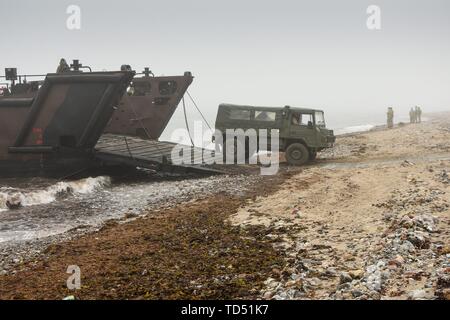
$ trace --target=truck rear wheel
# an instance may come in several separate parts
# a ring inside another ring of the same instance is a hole
[[[286,150],[285,154],[287,162],[292,165],[302,165],[308,162],[310,158],[310,155],[307,147],[300,143],[291,143]]]

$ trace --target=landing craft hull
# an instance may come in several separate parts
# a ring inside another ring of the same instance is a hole
[[[28,98],[19,98],[14,96],[0,97],[0,176],[31,175],[29,176],[52,175],[62,176],[95,165],[95,159],[92,152],[120,100],[124,94],[135,73],[125,72],[107,72],[52,74],[48,74],[42,86],[34,97]]]
[[[48,176],[62,178],[73,177],[104,170],[129,168],[134,169],[138,167],[153,170],[186,173],[216,174],[221,172],[213,169],[204,167],[203,163],[187,164],[171,163],[171,152],[174,145],[156,141],[160,136],[193,79],[190,73],[174,77],[145,77],[133,79],[135,72],[124,71],[120,72],[92,72],[86,73],[74,72],[47,75],[42,87],[31,92],[23,84],[24,93],[13,92],[7,96],[0,96],[0,177],[35,176]],[[197,150],[196,154],[203,154],[203,150]],[[135,92],[126,93],[127,88]]]
[[[75,177],[79,174],[84,177],[84,175],[87,171],[87,169],[96,168],[100,168],[100,165],[96,159],[85,156],[75,156],[71,157],[67,156],[61,156],[51,157],[47,155],[39,159],[36,157],[34,158],[20,159],[12,161],[10,160],[0,161],[0,178],[31,177],[46,177],[60,179]]]

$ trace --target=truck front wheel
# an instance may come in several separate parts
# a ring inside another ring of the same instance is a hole
[[[300,143],[292,143],[292,144],[288,146],[285,153],[287,162],[292,165],[302,165],[308,162],[310,158],[310,155],[307,147]]]

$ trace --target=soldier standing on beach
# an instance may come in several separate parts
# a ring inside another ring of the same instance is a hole
[[[410,122],[411,124],[415,122],[415,112],[414,108],[411,108],[409,114],[410,118]]]
[[[387,117],[387,127],[389,128],[393,128],[394,126],[394,112],[392,107],[390,107],[388,108]]]
[[[422,111],[420,107],[418,106],[416,106],[416,122],[421,123],[421,119]]]

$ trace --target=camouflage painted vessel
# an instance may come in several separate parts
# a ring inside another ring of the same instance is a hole
[[[75,175],[93,168],[108,167],[144,168],[174,172],[218,173],[217,171],[196,165],[175,165],[171,163],[171,151],[175,144],[157,141],[187,90],[193,79],[191,72],[186,72],[183,76],[161,77],[150,76],[151,72],[147,68],[140,78],[129,67],[115,72],[80,72],[83,66],[75,59],[73,64],[61,73],[48,74],[44,76],[17,76],[17,69],[6,69],[6,80],[12,82],[6,87],[0,83],[0,177],[11,176],[55,176],[61,178]],[[26,81],[27,77],[46,77],[43,81]]]
[[[9,90],[3,92],[0,98],[0,176],[33,175],[51,175],[56,174],[60,176],[93,165],[92,151],[103,132],[121,98],[122,98],[135,73],[129,71],[107,72],[94,72],[84,73],[76,71],[62,74],[47,74],[44,81],[32,83],[26,83],[12,84]]]

